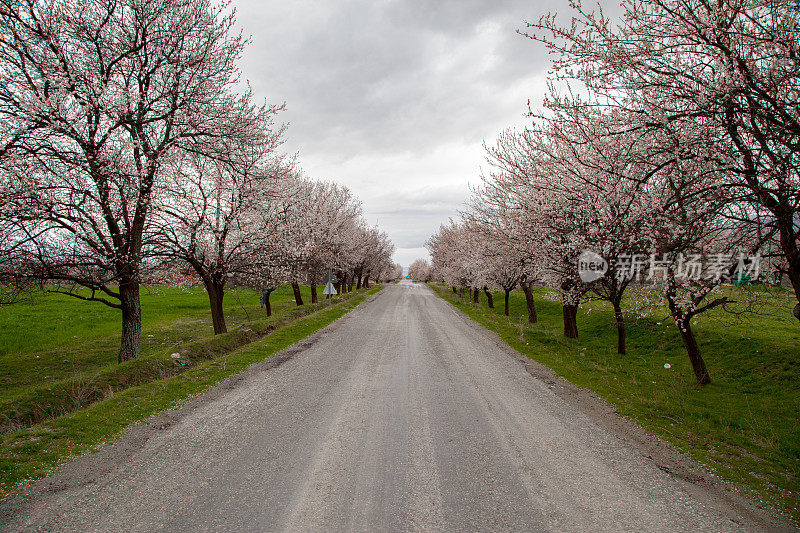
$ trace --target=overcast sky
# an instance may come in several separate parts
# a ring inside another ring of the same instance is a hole
[[[541,46],[515,33],[528,20],[533,22],[548,11],[566,10],[567,0],[528,1],[516,0],[424,0],[282,1],[235,0],[238,24],[252,40],[241,67],[257,95],[271,103],[286,102],[283,120],[289,123],[287,150],[299,153],[301,166],[310,177],[337,181],[349,187],[362,201],[367,219],[387,232],[397,247],[395,260],[405,266],[418,257],[427,257],[424,241],[461,208],[471,184],[478,184],[483,158],[482,141],[490,143],[502,129],[523,125],[528,98],[535,105],[541,98],[550,59]]]

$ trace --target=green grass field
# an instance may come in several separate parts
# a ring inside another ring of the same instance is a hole
[[[143,323],[141,358],[118,365],[119,317],[113,309],[59,295],[39,294],[31,301],[0,307],[0,414],[0,498],[22,481],[39,478],[55,465],[101,444],[132,424],[214,384],[274,354],[337,319],[382,287],[378,285],[369,290],[356,291],[337,297],[333,304],[310,305],[310,288],[303,288],[304,306],[295,306],[290,287],[272,293],[273,317],[267,318],[257,295],[250,290],[227,294],[225,308],[229,332],[214,337],[206,293],[200,288],[150,288],[142,297]]]
[[[800,336],[800,328],[792,317],[790,301],[787,294],[779,295],[756,316],[740,323],[720,312],[699,317],[695,331],[713,381],[710,385],[698,388],[678,332],[666,313],[628,326],[628,354],[616,354],[616,329],[609,303],[596,301],[584,305],[578,316],[579,339],[564,339],[560,303],[544,298],[545,288],[537,291],[538,324],[528,325],[523,292],[513,290],[509,317],[503,316],[503,293],[494,293],[495,309],[488,309],[484,293],[478,305],[454,295],[446,286],[433,285],[439,294],[477,321],[497,333],[513,348],[549,367],[573,383],[599,393],[623,415],[632,418],[650,432],[668,440],[718,473],[787,513],[795,521],[800,520]]]
[[[0,307],[0,434],[79,408],[113,392],[171,373],[175,369],[158,366],[154,362],[213,336],[208,300],[204,288],[148,287],[142,293],[143,321],[140,359],[125,365],[116,364],[116,356],[120,340],[120,317],[118,311],[95,302],[87,302],[59,294],[38,293],[30,300]],[[284,287],[272,293],[273,317],[268,319],[260,307],[258,294],[248,290],[230,291],[225,297],[225,312],[229,331],[233,333],[209,342],[223,344],[214,352],[222,352],[249,339],[237,339],[237,332],[265,333],[277,323],[309,311],[310,287],[303,288],[305,306],[296,308],[290,287]]]
[[[83,354],[87,348],[94,348],[97,341],[113,344],[119,341],[120,319],[119,311],[95,302],[86,302],[61,294],[35,293],[31,299],[0,307],[0,357],[50,351],[62,351]],[[213,334],[208,298],[203,288],[198,286],[185,288],[155,286],[142,288],[143,354],[156,350],[164,342],[175,342],[170,339],[152,340],[157,333],[178,329],[173,336],[177,340],[184,337],[197,338]],[[259,306],[259,295],[247,288],[227,292],[225,296],[225,313],[230,329],[263,317],[264,311]],[[284,287],[274,292],[271,299],[276,314],[288,307],[295,307],[291,289]],[[304,301],[310,301],[310,288],[302,287]],[[104,364],[105,354],[98,353],[100,364]]]

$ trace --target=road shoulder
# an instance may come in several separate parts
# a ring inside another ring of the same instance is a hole
[[[25,509],[38,504],[47,498],[62,492],[95,483],[131,457],[156,435],[179,422],[193,412],[215,401],[244,382],[281,365],[311,347],[322,338],[340,327],[342,318],[347,317],[350,312],[372,301],[379,295],[380,291],[362,296],[356,305],[349,301],[344,302],[345,307],[326,317],[327,323],[310,334],[278,350],[272,349],[261,355],[253,355],[270,336],[245,347],[231,355],[241,355],[241,361],[229,365],[229,371],[226,377],[203,388],[202,383],[198,383],[200,391],[187,396],[176,405],[162,409],[157,409],[154,414],[131,424],[120,433],[111,435],[110,439],[53,468],[41,478],[18,487],[0,501],[0,530],[4,530]],[[288,330],[293,324],[302,328],[302,321],[311,321],[316,313],[324,313],[324,309],[286,325],[285,338],[276,341],[290,342],[292,332]],[[169,379],[192,379],[191,374],[187,373]],[[67,416],[81,416],[80,412]]]
[[[692,497],[747,529],[766,531],[800,531],[774,511],[759,507],[758,502],[741,493],[729,482],[715,475],[699,463],[681,452],[670,443],[656,436],[648,434],[643,428],[631,420],[619,414],[615,408],[593,391],[577,386],[559,375],[548,367],[516,351],[502,340],[498,334],[472,319],[433,289],[426,287],[433,294],[445,302],[459,318],[475,330],[492,339],[499,351],[516,360],[530,376],[543,383],[570,406],[582,413],[594,423],[627,445],[677,481]]]

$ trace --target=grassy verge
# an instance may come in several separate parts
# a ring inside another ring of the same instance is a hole
[[[618,412],[636,421],[649,432],[664,438],[740,487],[784,512],[797,522],[800,518],[800,332],[785,303],[778,300],[764,315],[751,318],[748,323],[737,324],[720,312],[699,318],[695,330],[713,380],[711,384],[698,389],[678,332],[669,320],[654,319],[628,325],[628,354],[616,354],[616,330],[612,313],[604,302],[592,302],[581,309],[578,319],[580,339],[564,339],[560,303],[546,299],[544,288],[537,293],[538,323],[529,326],[522,292],[513,290],[509,318],[503,315],[503,293],[494,293],[495,309],[487,309],[485,295],[477,305],[452,293],[446,286],[432,285],[436,292],[470,317],[500,335],[505,342],[524,355],[542,363],[575,384],[593,390],[615,406]]]
[[[278,289],[272,296],[274,315],[268,318],[260,307],[258,294],[248,290],[231,291],[226,298],[225,310],[229,334],[214,336],[206,293],[202,288],[148,287],[142,297],[143,327],[140,359],[120,365],[116,361],[120,335],[120,318],[117,311],[96,303],[88,303],[62,295],[39,293],[29,300],[0,308],[0,435],[30,426],[34,423],[68,413],[132,386],[177,374],[200,361],[215,357],[261,337],[287,321],[309,313],[323,304],[296,306],[290,288]],[[176,353],[181,354],[178,360],[169,356]]]
[[[279,351],[339,318],[382,287],[378,285],[367,291],[363,290],[342,296],[334,305],[303,306],[288,316],[276,317],[269,330],[269,334],[242,347],[235,342],[236,335],[249,338],[250,333],[238,331],[195,342],[181,348],[181,372],[173,375],[156,376],[154,380],[130,386],[119,392],[112,392],[89,406],[62,416],[43,421],[32,426],[0,437],[0,497],[4,496],[21,482],[41,477],[56,465],[80,454],[93,449],[117,435],[129,425],[170,407],[191,395],[199,393],[228,377],[242,371],[252,364],[267,359]],[[170,355],[150,355],[145,357],[171,370],[176,367]],[[250,332],[256,331],[258,324],[251,324]]]

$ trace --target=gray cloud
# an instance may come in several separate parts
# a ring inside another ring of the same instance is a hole
[[[418,0],[267,1],[237,0],[237,20],[244,33],[253,37],[241,67],[257,94],[272,102],[287,102],[283,120],[290,122],[287,149],[300,152],[301,163],[311,176],[339,181],[350,187],[362,199],[368,219],[381,225],[401,249],[420,250],[426,238],[459,209],[468,192],[467,183],[476,181],[483,156],[481,142],[492,139],[505,127],[522,124],[527,98],[538,99],[544,88],[542,80],[550,59],[540,46],[514,33],[527,20],[534,20],[549,10],[566,9],[566,0],[535,3],[518,0],[448,0],[433,2]]]

